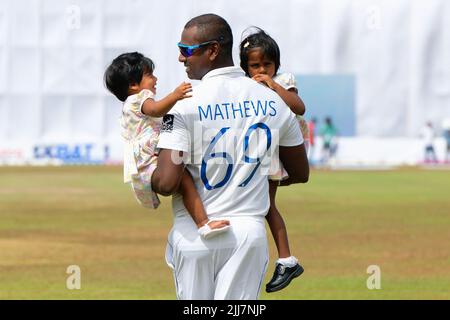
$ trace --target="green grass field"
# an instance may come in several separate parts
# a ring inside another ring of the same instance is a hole
[[[152,211],[141,208],[136,202],[129,187],[121,182],[121,167],[1,167],[0,172],[0,299],[176,299],[172,275],[164,260],[165,245],[172,218],[169,198],[164,198],[160,209]],[[286,221],[293,253],[298,256],[305,268],[305,273],[284,290],[272,294],[262,293],[260,299],[450,299],[450,171],[424,171],[417,169],[404,169],[394,171],[354,172],[312,171],[309,184],[280,188],[278,195],[278,206]],[[68,290],[66,286],[68,265],[78,265],[81,269],[81,290]],[[368,265],[378,265],[381,269],[381,290],[369,290],[366,286]],[[270,237],[271,260],[265,281],[271,277],[276,256],[273,241]]]

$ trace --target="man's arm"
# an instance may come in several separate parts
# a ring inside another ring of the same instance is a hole
[[[183,152],[174,150],[166,149],[161,149],[159,153],[158,159],[158,163],[157,167],[153,173],[151,181],[153,191],[164,196],[168,196],[173,194],[178,190],[183,173],[184,169],[184,164],[182,161],[183,156]]]
[[[308,182],[309,176],[309,164],[304,144],[299,145],[291,147],[287,147],[279,146],[279,157],[285,169],[289,173],[289,178],[285,180],[281,181],[280,185],[285,186],[296,183],[304,183]]]

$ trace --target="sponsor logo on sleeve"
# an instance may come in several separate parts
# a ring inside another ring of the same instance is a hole
[[[164,116],[163,119],[161,131],[164,132],[172,132],[173,130],[174,119],[174,115],[170,114],[168,114]]]

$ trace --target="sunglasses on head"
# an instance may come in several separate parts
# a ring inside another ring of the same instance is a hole
[[[187,45],[180,42],[177,45],[182,55],[187,58],[192,56],[196,50],[202,47],[214,42],[218,42],[222,40],[224,38],[222,37],[221,37],[217,40],[212,40],[204,42],[199,44],[193,45]]]

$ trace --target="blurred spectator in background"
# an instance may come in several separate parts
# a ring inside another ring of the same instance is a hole
[[[309,133],[309,143],[310,149],[309,147],[308,158],[311,166],[312,163],[313,165],[313,161],[315,142],[315,129],[317,121],[318,120],[314,117],[306,124],[308,125]]]
[[[445,120],[444,121],[443,126],[444,134],[444,138],[446,142],[446,152],[445,161],[446,163],[450,163],[450,118]]]
[[[331,117],[326,117],[324,125],[322,126],[319,134],[323,137],[322,158],[322,162],[325,164],[329,162],[333,158],[336,153],[337,149],[337,130],[332,121]]]
[[[434,147],[434,139],[435,135],[433,125],[431,121],[428,121],[422,129],[421,134],[422,139],[423,137],[424,145],[424,162],[427,163],[436,163],[437,159]]]

